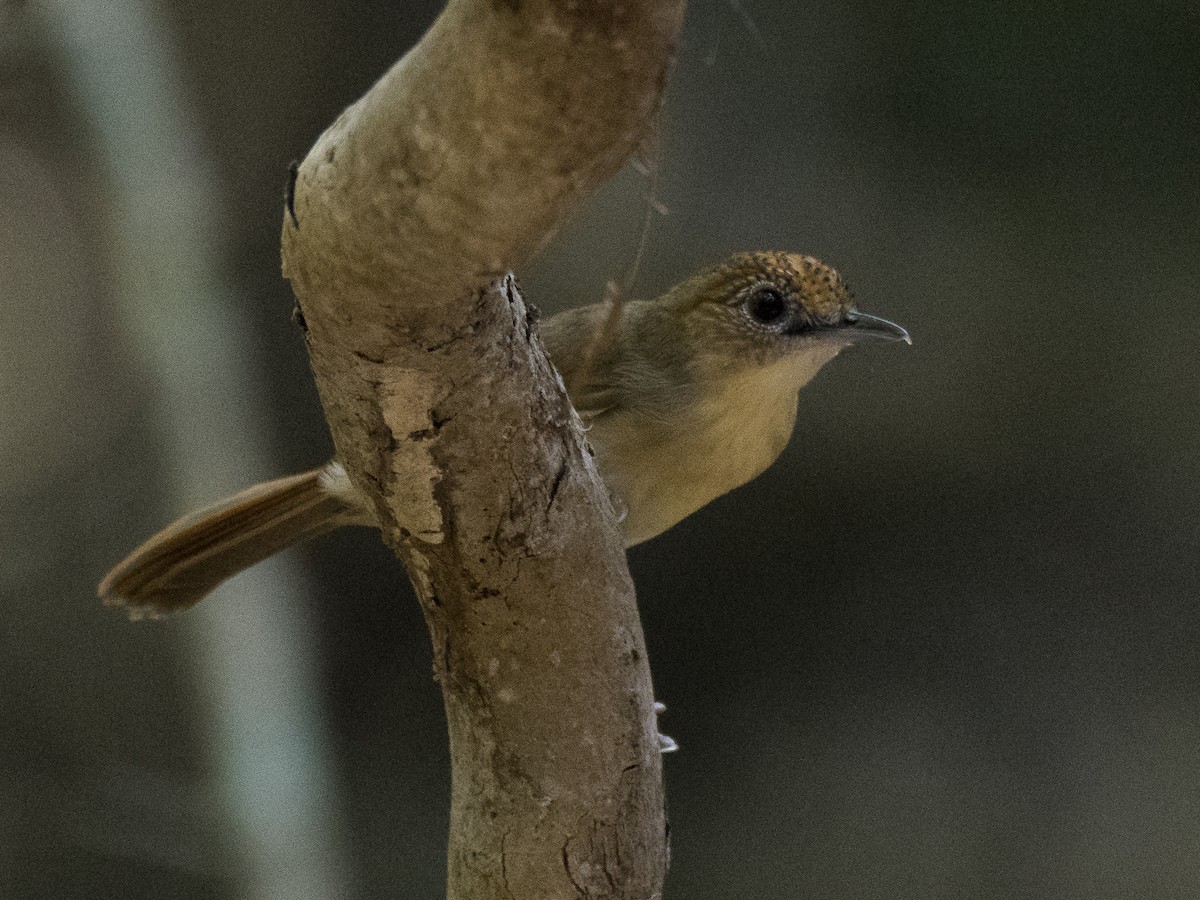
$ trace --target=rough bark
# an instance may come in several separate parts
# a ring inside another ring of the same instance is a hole
[[[570,208],[624,161],[657,109],[682,15],[683,1],[452,0],[425,37],[321,137],[298,169],[283,231],[284,268],[300,303],[316,379],[340,459],[375,506],[385,537],[407,566],[427,617],[449,722],[452,783],[449,898],[653,897],[659,894],[668,858],[663,794],[650,673],[619,531],[577,420],[536,336],[536,327],[509,273],[547,240]]]

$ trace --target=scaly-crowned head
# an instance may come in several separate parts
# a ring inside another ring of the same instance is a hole
[[[845,282],[835,270],[810,256],[780,252],[742,252],[680,285],[666,298],[684,322],[693,351],[707,357],[706,348],[724,359],[736,359],[749,366],[770,364],[792,355],[819,355],[826,361],[854,342],[871,338],[912,343],[906,330],[894,323],[860,312]]]

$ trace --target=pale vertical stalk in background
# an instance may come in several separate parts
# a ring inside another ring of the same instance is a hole
[[[217,192],[198,133],[190,126],[189,105],[169,61],[168,44],[150,3],[133,0],[48,0],[49,22],[99,145],[102,171],[112,188],[111,239],[126,328],[157,389],[158,416],[169,451],[169,504],[181,512],[273,473],[260,438],[248,324],[221,274]],[[256,567],[222,590],[229,600],[202,604],[187,620],[197,686],[207,706],[212,747],[248,876],[244,897],[298,900],[345,896],[349,868],[344,861],[314,660],[314,635],[306,614],[305,584],[294,564],[286,558]]]

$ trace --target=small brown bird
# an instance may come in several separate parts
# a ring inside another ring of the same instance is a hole
[[[619,509],[627,547],[658,535],[709,502],[761,474],[785,449],[794,428],[799,391],[840,351],[865,337],[912,343],[901,326],[857,311],[843,280],[833,269],[808,256],[775,252],[740,253],[678,285],[657,299],[624,303],[616,320],[608,322],[609,306],[598,304],[563,312],[542,323],[541,336],[588,431],[600,472]],[[187,515],[143,543],[105,577],[98,590],[105,602],[152,614],[190,607],[231,575],[289,546],[347,524],[376,524],[336,459],[318,469],[254,486],[209,508]]]

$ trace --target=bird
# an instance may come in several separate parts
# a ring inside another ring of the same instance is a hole
[[[792,252],[741,252],[677,284],[655,299],[597,303],[561,312],[540,323],[540,336],[584,425],[599,473],[617,508],[627,548],[656,537],[718,497],[758,477],[784,452],[795,428],[799,394],[826,364],[851,345],[870,339],[912,344],[908,331],[893,322],[860,311],[838,271],[812,257]],[[128,607],[133,614],[154,616],[189,608],[232,575],[290,546],[346,525],[377,525],[369,506],[336,458],[324,466],[254,486],[202,510],[185,515],[141,544],[103,578],[97,591],[106,604]]]

